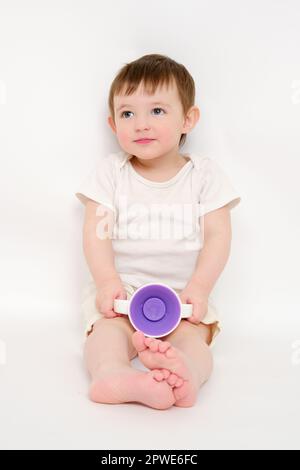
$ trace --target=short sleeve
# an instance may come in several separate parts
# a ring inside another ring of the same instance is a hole
[[[84,204],[90,199],[103,205],[108,207],[115,212],[114,196],[116,187],[116,180],[117,162],[113,154],[100,158],[92,170],[82,182],[75,194],[80,201]]]
[[[241,198],[239,194],[232,184],[230,179],[217,162],[209,158],[204,158],[201,165],[199,179],[200,177],[200,200],[201,216],[209,212],[227,205],[231,209],[238,205],[241,200]]]

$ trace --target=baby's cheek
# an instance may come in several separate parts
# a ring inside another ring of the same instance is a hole
[[[160,133],[162,137],[167,140],[172,140],[174,137],[174,128],[167,126],[169,127],[164,127],[160,129]]]
[[[123,142],[130,141],[133,139],[130,139],[128,132],[124,130],[119,130],[118,133],[118,139]]]

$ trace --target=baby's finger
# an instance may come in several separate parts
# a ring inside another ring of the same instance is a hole
[[[198,319],[192,315],[192,316],[188,318],[188,322],[189,321],[194,324],[196,324],[200,323],[199,319]]]
[[[113,310],[109,310],[105,312],[103,312],[103,315],[107,318],[113,318],[117,316],[117,315]]]
[[[113,312],[113,300],[109,298],[106,297],[104,300],[103,299],[100,306],[101,308],[101,312],[104,313]]]

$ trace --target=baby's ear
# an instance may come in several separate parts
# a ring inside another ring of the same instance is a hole
[[[183,131],[184,133],[188,133],[193,129],[200,118],[200,111],[199,107],[195,106],[192,106],[188,111],[186,116],[185,119],[184,127]]]
[[[113,132],[116,133],[116,126],[114,121],[112,117],[113,116],[109,116],[107,119],[107,121]]]

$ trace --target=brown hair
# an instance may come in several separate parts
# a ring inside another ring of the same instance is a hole
[[[178,63],[167,56],[156,54],[149,54],[143,56],[136,60],[126,64],[121,68],[111,84],[108,101],[110,112],[115,123],[114,104],[114,95],[118,95],[124,88],[124,95],[130,95],[135,92],[141,82],[143,82],[145,89],[149,94],[153,94],[158,86],[166,84],[168,88],[170,83],[175,81],[182,106],[184,116],[186,116],[188,110],[194,105],[195,97],[195,84],[193,78],[184,66]],[[183,145],[186,139],[186,134],[181,134],[179,146]]]

